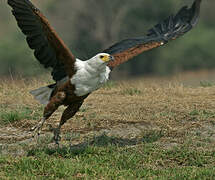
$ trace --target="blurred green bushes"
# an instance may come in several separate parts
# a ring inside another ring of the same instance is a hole
[[[51,23],[76,56],[82,59],[86,59],[103,50],[118,41],[130,37],[141,36],[154,25],[171,14],[175,14],[183,5],[189,5],[193,2],[184,0],[179,2],[174,0],[159,1],[153,0],[149,1],[135,0],[132,1],[128,0],[115,0],[110,2],[110,0],[60,0],[62,1],[52,0],[43,1],[41,0],[32,0],[43,12],[48,18]],[[215,2],[211,1],[203,1],[201,16],[198,26],[183,37],[171,42],[165,46],[152,51],[146,52],[132,60],[120,66],[116,70],[116,74],[123,72],[130,75],[156,74],[160,74],[164,75],[181,71],[189,70],[210,69],[215,67],[215,57],[214,46],[215,38],[214,31],[215,25],[213,13],[215,6]],[[0,2],[0,75],[19,75],[23,76],[40,74],[44,71],[34,58],[32,52],[26,44],[24,37],[18,28],[8,6],[7,7],[6,0]]]

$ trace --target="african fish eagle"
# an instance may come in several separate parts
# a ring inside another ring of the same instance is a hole
[[[180,9],[178,13],[174,16],[171,16],[160,23],[151,28],[145,36],[123,40],[117,43],[91,58],[89,60],[83,61],[75,57],[69,49],[51,26],[45,16],[28,0],[8,0],[8,4],[12,7],[12,13],[15,17],[19,27],[26,36],[27,42],[30,48],[34,50],[34,55],[39,62],[46,68],[52,67],[52,77],[57,83],[31,91],[31,94],[41,103],[45,105],[43,116],[42,120],[33,128],[35,133],[33,134],[38,136],[44,123],[61,105],[66,106],[59,123],[58,127],[55,129],[53,139],[57,144],[60,139],[60,131],[61,127],[66,121],[74,116],[90,93],[91,93],[99,88],[108,80],[110,72],[117,66],[136,56],[141,53],[163,45],[170,41],[175,39],[189,31],[196,25],[199,16],[201,0],[194,0],[194,2],[190,8],[186,6]]]

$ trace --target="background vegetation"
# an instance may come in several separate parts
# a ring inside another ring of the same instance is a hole
[[[54,0],[32,0],[43,12],[48,18],[50,22],[78,58],[86,59],[103,50],[119,40],[130,37],[141,36],[151,27],[171,14],[175,14],[184,4],[190,5],[192,2],[191,0],[187,1],[183,0],[179,1],[174,0],[156,1],[128,0],[115,0],[110,2],[109,0],[60,0],[62,1]],[[182,71],[202,69],[210,69],[215,67],[215,55],[213,48],[215,39],[214,30],[215,26],[214,19],[214,15],[215,1],[204,1],[202,5],[202,9],[200,21],[198,25],[194,30],[183,37],[165,46],[139,56],[133,60],[117,68],[115,75],[116,78],[122,74],[129,75],[156,74],[168,74]],[[10,8],[7,4],[6,0],[0,0],[0,75],[34,75],[44,71],[34,58],[33,54],[24,41],[24,37],[18,28],[10,12]]]

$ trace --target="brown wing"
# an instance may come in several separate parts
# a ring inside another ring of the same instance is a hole
[[[108,64],[111,69],[123,63],[145,51],[147,51],[165,44],[171,40],[173,40],[183,35],[187,32],[191,30],[196,24],[198,20],[199,17],[201,0],[195,0],[191,8],[189,8],[186,6],[181,9],[175,16],[171,16],[155,26],[151,29],[149,31],[147,35],[143,37],[135,38],[131,39],[127,39],[115,44],[109,48],[103,51],[106,53],[111,54],[116,59]]]
[[[27,37],[27,42],[30,48],[34,50],[34,54],[38,61],[46,68],[50,67],[53,68],[52,75],[54,80],[58,81],[66,76],[72,77],[75,72],[74,64],[76,59],[74,56],[50,25],[48,21],[42,13],[28,0],[8,0],[8,4],[12,7],[12,12],[16,19],[18,25],[22,31]]]

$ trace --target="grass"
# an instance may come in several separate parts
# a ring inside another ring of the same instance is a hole
[[[0,120],[3,124],[7,125],[8,124],[14,123],[20,121],[24,119],[28,120],[32,118],[31,114],[32,114],[33,111],[29,108],[26,107],[19,110],[20,111],[16,110],[10,111],[0,112]]]
[[[130,96],[136,95],[140,95],[142,92],[139,90],[135,88],[128,88],[122,91],[123,96],[124,95],[132,95]]]
[[[214,83],[213,83],[209,81],[200,81],[200,85],[203,87],[209,87],[214,86]]]
[[[67,122],[62,129],[62,144],[58,147],[50,143],[52,136],[49,132],[49,124],[57,127],[63,108],[61,108],[46,122],[41,136],[36,143],[29,134],[29,129],[39,121],[43,112],[43,106],[39,105],[27,91],[46,85],[47,80],[9,80],[5,79],[0,82],[0,97],[1,101],[0,108],[0,179],[144,179],[214,179],[215,175],[215,105],[213,99],[215,87],[211,85],[204,86],[198,82],[199,86],[192,87],[183,85],[175,80],[167,79],[146,78],[133,81],[111,82],[89,96],[80,110],[73,119]]]
[[[105,89],[109,90],[117,86],[117,83],[114,81],[110,81],[112,80],[108,81],[108,82],[104,84],[102,88]]]
[[[18,112],[9,112],[7,113],[1,113],[0,117],[2,122],[2,123],[6,124],[13,123],[22,119],[21,113],[20,115]]]
[[[205,177],[212,179],[215,175],[214,167],[215,159],[215,153],[211,151],[199,151],[196,149],[190,149],[188,145],[170,150],[161,150],[161,147],[148,143],[144,143],[138,146],[129,148],[124,147],[120,147],[110,144],[103,147],[94,145],[86,146],[85,148],[77,150],[72,150],[66,147],[58,149],[51,149],[47,148],[30,151],[27,157],[17,158],[16,160],[12,158],[4,158],[0,159],[0,163],[1,169],[6,177],[15,177],[25,179],[37,178],[42,179],[82,178],[87,179],[137,179],[145,178],[162,179],[166,179],[167,177],[173,179],[204,179]]]

